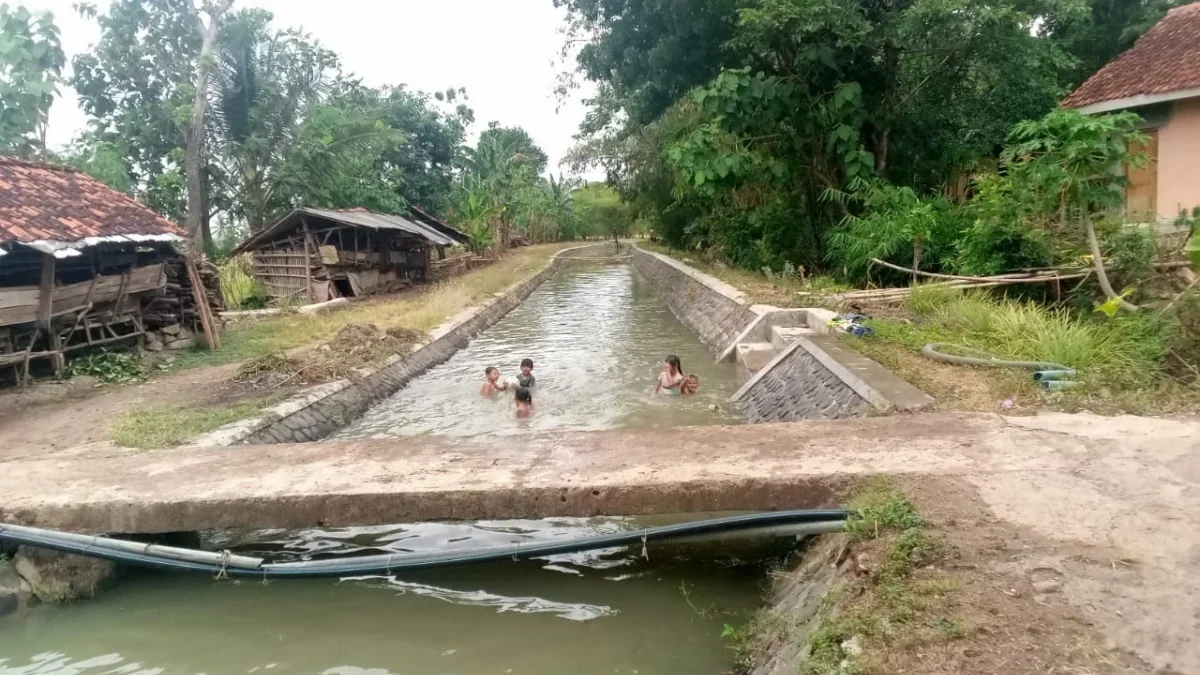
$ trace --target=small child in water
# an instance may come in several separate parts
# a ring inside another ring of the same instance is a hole
[[[480,395],[489,396],[493,395],[499,391],[505,391],[508,387],[508,383],[504,382],[500,379],[500,370],[494,366],[490,366],[485,369],[485,380],[481,386],[480,391]]]
[[[517,386],[515,390],[516,414],[517,418],[527,418],[531,416],[533,404],[531,393],[527,386]]]
[[[679,391],[680,395],[688,395],[695,394],[700,386],[700,382],[698,376],[694,374],[688,374],[681,383],[679,387]]]
[[[517,379],[518,385],[522,387],[529,388],[533,387],[537,381],[532,373],[534,366],[533,360],[526,358],[521,361],[520,368],[521,373]]]

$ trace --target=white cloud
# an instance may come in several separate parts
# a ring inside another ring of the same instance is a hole
[[[370,86],[407,83],[411,88],[428,91],[465,87],[477,120],[476,133],[492,120],[524,127],[549,155],[553,170],[569,148],[585,110],[578,93],[560,109],[553,90],[557,73],[563,68],[558,59],[563,13],[551,0],[394,0],[236,0],[235,7],[259,6],[275,14],[275,26],[301,28],[340,55],[345,69],[357,74]],[[23,0],[33,11],[48,10],[54,12],[68,60],[99,39],[99,29],[93,20],[80,18],[71,7],[76,0]],[[68,85],[52,110],[49,138],[52,145],[64,144],[87,123],[86,115],[80,110],[74,93]],[[97,2],[103,12],[108,2]]]

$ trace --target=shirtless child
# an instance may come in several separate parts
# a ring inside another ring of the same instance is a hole
[[[501,381],[499,369],[493,366],[490,366],[485,369],[485,380],[482,384],[480,390],[480,394],[484,396],[491,396],[500,391],[508,390],[508,383]]]

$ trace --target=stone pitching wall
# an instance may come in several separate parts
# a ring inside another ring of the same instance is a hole
[[[497,322],[529,296],[538,286],[555,273],[560,265],[578,255],[587,255],[589,249],[602,249],[604,244],[562,250],[540,271],[483,306],[467,310],[432,332],[431,340],[405,356],[394,355],[376,367],[362,369],[360,377],[352,380],[341,380],[318,386],[267,410],[265,415],[229,425],[194,441],[191,445],[208,447],[241,444],[265,444],[318,441],[359,417],[374,404],[399,390],[415,377],[446,361],[474,337]],[[611,245],[607,245],[608,255],[612,253]]]
[[[734,340],[756,317],[744,295],[732,287],[666,256],[635,248],[631,251],[635,268],[664,294],[671,310],[683,323],[693,329],[714,352],[719,353],[731,344]]]
[[[797,345],[790,350],[737,400],[737,405],[747,422],[757,423],[840,418],[860,415],[870,408],[869,403],[809,352],[806,345]]]

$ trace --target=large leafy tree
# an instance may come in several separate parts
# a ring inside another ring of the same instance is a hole
[[[59,32],[50,13],[34,15],[21,5],[13,9],[3,3],[0,7],[0,152],[27,157],[37,154],[46,157],[45,137],[48,116],[66,60],[59,41]]]
[[[102,32],[99,42],[73,59],[74,85],[85,113],[89,114],[92,140],[112,145],[122,158],[134,192],[156,211],[180,223],[186,215],[186,199],[183,175],[184,124],[192,92],[194,67],[200,46],[200,37],[185,0],[113,0],[105,14],[98,14],[93,6],[81,5],[81,12],[96,19]]]
[[[826,233],[846,216],[853,203],[826,198],[858,179],[882,177],[920,191],[931,190],[972,169],[977,159],[998,153],[1009,127],[1019,120],[1044,114],[1065,92],[1062,75],[1073,63],[1059,46],[1036,30],[1063,4],[1050,0],[826,0],[760,0],[738,6],[702,0],[663,3],[678,12],[685,6],[703,17],[701,25],[729,25],[729,35],[713,59],[701,48],[697,64],[709,69],[708,77],[664,106],[643,107],[636,91],[677,92],[681,81],[615,57],[633,27],[602,24],[579,56],[579,67],[628,114],[622,126],[609,117],[603,130],[584,126],[586,149],[606,167],[625,198],[635,201],[673,245],[716,247],[734,262],[754,268],[786,262],[821,267]],[[627,17],[645,10],[646,2],[616,0],[600,3],[605,16]],[[665,38],[652,29],[642,36],[649,46]],[[721,7],[725,13],[719,20],[705,13]],[[598,62],[596,53],[615,56]]]

